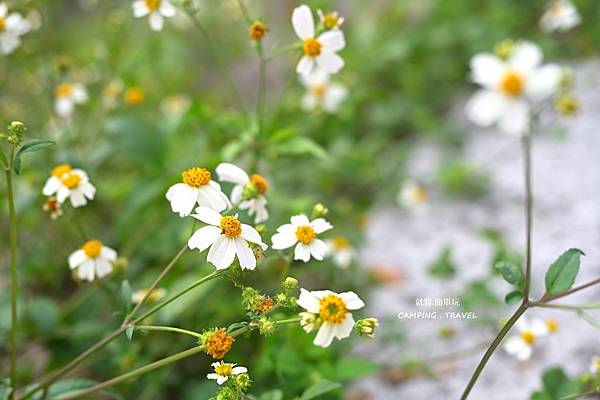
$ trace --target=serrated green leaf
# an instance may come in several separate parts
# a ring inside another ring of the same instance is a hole
[[[504,301],[505,299],[506,304],[511,305],[516,303],[523,298],[523,293],[519,290],[515,290],[510,292],[506,295]]]
[[[323,394],[337,389],[341,387],[341,384],[324,379],[321,379],[304,391],[299,400],[308,400],[313,399]]]
[[[502,275],[505,281],[513,285],[518,287],[522,287],[524,283],[524,275],[520,267],[512,263],[505,261],[500,261],[494,265],[494,269],[498,270]]]
[[[573,284],[578,273],[580,264],[580,256],[585,254],[584,252],[576,248],[572,248],[563,253],[549,268],[545,275],[546,294],[551,295],[555,295],[569,290]]]

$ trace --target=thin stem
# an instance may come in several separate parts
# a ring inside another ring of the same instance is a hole
[[[6,170],[6,178],[9,213],[10,257],[11,283],[11,322],[10,345],[11,349],[10,354],[11,362],[10,385],[13,389],[10,395],[11,400],[15,398],[15,393],[14,388],[16,388],[17,372],[16,353],[17,355],[17,328],[18,322],[17,299],[18,290],[17,273],[17,233],[16,214],[14,201],[13,178],[13,163],[16,146],[12,145],[8,168]]]
[[[148,289],[145,295],[141,301],[137,303],[133,309],[124,319],[122,326],[128,325],[129,321],[138,310],[148,299],[151,295],[153,291],[159,283],[174,266],[177,262],[183,255],[188,247],[186,243],[179,251],[171,261],[166,266],[161,273],[154,281]]]
[[[588,391],[580,393],[569,395],[561,398],[560,400],[571,400],[578,399],[584,397],[590,396],[596,394],[600,394],[600,387],[598,387]]]
[[[256,44],[256,49],[259,61],[259,72],[258,89],[257,108],[256,112],[258,121],[259,135],[263,135],[264,125],[264,118],[266,99],[266,63],[262,41]],[[261,146],[257,146],[258,149]]]
[[[500,331],[491,344],[480,361],[475,370],[460,399],[461,400],[466,400],[471,391],[484,368],[491,357],[506,335],[521,316],[527,309],[527,304],[521,304],[520,306]]]
[[[532,224],[533,218],[532,216],[533,206],[531,162],[531,131],[523,135],[522,144],[524,163],[525,198],[526,239],[526,264],[525,279],[523,291],[524,304],[527,305],[529,301],[529,296],[531,284],[532,245]]]
[[[543,302],[531,302],[530,305],[533,306],[545,308],[550,308],[574,311],[600,309],[600,303],[596,304],[580,305],[553,304],[548,304]]]
[[[300,317],[296,317],[294,318],[293,318],[282,320],[275,321],[276,326],[277,325],[281,325],[295,323],[300,321],[301,319]]]
[[[199,338],[202,336],[200,333],[179,328],[167,326],[151,326],[139,325],[134,328],[138,329],[152,331],[165,331],[185,334]]]
[[[541,302],[547,302],[555,300],[569,295],[576,292],[587,288],[600,283],[600,278],[598,278],[594,280],[585,284],[575,287],[565,292],[550,296],[544,296],[538,301]]]

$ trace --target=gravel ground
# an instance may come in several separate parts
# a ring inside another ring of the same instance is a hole
[[[404,277],[401,284],[384,286],[374,291],[369,299],[370,313],[381,319],[393,319],[401,311],[415,311],[415,298],[457,297],[467,281],[485,276],[490,267],[491,247],[478,233],[482,227],[492,227],[502,232],[510,246],[523,252],[524,228],[522,160],[519,141],[490,130],[478,130],[469,125],[465,156],[468,161],[490,173],[491,183],[490,195],[476,202],[449,201],[434,195],[427,213],[417,214],[381,205],[370,216],[365,247],[360,260],[366,265],[385,265],[393,268]],[[577,67],[577,92],[583,100],[583,110],[577,118],[562,124],[567,128],[565,135],[538,131],[533,142],[533,174],[535,199],[533,245],[533,297],[542,295],[544,270],[564,250],[575,246],[586,252],[577,282],[582,283],[600,276],[600,121],[597,113],[600,108],[600,93],[597,89],[600,81],[599,64],[595,62]],[[540,387],[542,370],[561,365],[569,375],[587,371],[592,354],[600,354],[600,331],[572,314],[537,308],[528,315],[559,320],[560,328],[558,333],[539,341],[530,360],[520,363],[503,351],[498,351],[491,359],[472,392],[471,399],[502,400],[528,399],[530,393]],[[427,358],[441,356],[491,340],[494,334],[488,328],[470,325],[463,321],[450,321],[459,334],[449,340],[434,339],[435,332],[449,321],[429,320],[412,320],[404,324],[410,347],[375,341],[360,345],[355,351],[392,366],[411,356]],[[394,384],[379,377],[371,377],[356,384],[351,393],[362,393],[357,398],[384,400],[391,399],[458,399],[484,350],[480,349],[442,366],[436,379],[418,378]],[[440,159],[440,149],[430,144],[424,144],[415,154],[409,170],[417,178],[431,181]],[[446,245],[452,245],[454,262],[459,266],[458,275],[450,281],[432,280],[424,271]],[[600,301],[600,286],[569,297],[564,303],[577,304]],[[494,287],[499,293],[507,293],[507,286],[498,279]],[[514,308],[505,306],[498,318],[508,317]]]

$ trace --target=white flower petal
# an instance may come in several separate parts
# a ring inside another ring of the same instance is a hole
[[[70,196],[71,192],[67,187],[63,186],[61,186],[56,194],[57,200],[60,203],[62,203]]]
[[[97,257],[95,260],[96,264],[96,274],[98,278],[102,278],[110,273],[113,269],[112,265],[110,261],[106,259],[101,257]]]
[[[333,227],[329,222],[322,218],[318,218],[313,221],[310,224],[313,228],[317,234],[323,233],[324,232],[333,228]]]
[[[240,374],[245,373],[248,371],[246,367],[239,366],[237,367],[232,368],[232,373],[233,375],[237,375]]]
[[[335,336],[339,339],[343,339],[349,337],[354,327],[355,322],[351,313],[347,313],[342,323],[335,326]]]
[[[245,240],[240,237],[235,237],[234,241],[239,262],[242,269],[248,269],[252,270],[256,268],[256,259],[253,252],[248,244]]]
[[[235,245],[233,239],[227,237],[226,235],[222,234],[217,239],[210,249],[207,257],[207,261],[212,263],[219,270],[228,268],[233,262],[235,258],[236,252]]]
[[[296,68],[296,72],[302,75],[307,75],[311,73],[311,72],[314,68],[315,64],[315,60],[312,58],[307,56],[303,56],[298,63]]]
[[[472,57],[470,64],[471,70],[471,77],[472,81],[488,89],[495,89],[497,86],[506,68],[505,62],[493,54],[487,53],[479,53]]]
[[[494,91],[484,89],[476,92],[467,102],[465,106],[465,112],[468,119],[478,125],[483,127],[487,127],[498,121],[499,117],[504,113],[507,106],[507,102],[504,96]]]
[[[525,41],[521,41],[516,44],[514,49],[508,60],[510,65],[522,72],[526,72],[536,67],[541,63],[543,55],[540,48],[532,42]]]
[[[216,170],[219,180],[243,185],[249,182],[249,178],[248,175],[245,171],[231,163],[222,163],[217,166]]]
[[[346,304],[347,309],[350,310],[356,310],[361,308],[365,306],[364,302],[359,298],[357,294],[351,291],[347,292],[344,292],[339,294],[339,295]]]
[[[100,255],[101,257],[113,262],[117,259],[117,252],[113,249],[110,247],[106,246],[102,246]]]
[[[57,177],[54,176],[50,176],[52,177],[48,178],[43,188],[42,193],[46,196],[50,196],[56,193],[60,187],[61,187],[62,183]]]
[[[559,87],[561,78],[563,72],[562,68],[555,64],[547,64],[534,71],[529,77],[526,83],[525,91],[530,98],[538,101],[546,99],[557,91]]]
[[[201,206],[196,208],[195,214],[190,215],[193,217],[207,224],[215,226],[220,227],[221,219],[222,217],[220,213],[211,208]]]
[[[524,347],[528,347],[526,343],[518,336],[514,336],[506,340],[503,346],[504,349],[508,354],[516,356],[517,354],[521,352]]]
[[[219,376],[217,379],[217,384],[221,385],[227,381],[228,379],[228,377]]]
[[[279,232],[271,237],[272,244],[272,248],[276,250],[286,249],[292,246],[297,243],[297,239],[294,232]]]
[[[319,329],[313,343],[318,346],[323,347],[328,347],[332,342],[335,335],[335,325],[328,322],[324,322]]]
[[[63,117],[67,117],[71,115],[74,109],[74,103],[71,98],[64,97],[60,97],[62,98],[57,98],[55,102],[55,110],[58,115]]]
[[[87,200],[85,196],[82,191],[78,188],[74,188],[73,190],[72,188],[70,195],[70,199],[71,205],[75,208],[81,207],[87,204]]]
[[[159,12],[165,17],[174,17],[176,13],[176,10],[169,0],[162,0],[160,5]]]
[[[82,249],[78,249],[70,255],[68,259],[68,263],[70,268],[73,269],[81,265],[87,258],[87,257],[85,253]]]
[[[93,281],[94,280],[95,270],[95,261],[91,259],[88,259],[85,261],[79,266],[78,271],[78,275],[81,280]]]
[[[502,116],[500,117],[499,124],[500,131],[512,135],[519,136],[527,133],[529,128],[529,105],[524,100],[519,99],[508,102]]]
[[[311,254],[313,258],[320,261],[324,258],[327,253],[328,249],[328,247],[326,243],[319,239],[313,239],[311,243],[308,246]]]
[[[310,247],[302,243],[298,243],[295,248],[294,255],[294,259],[297,260],[301,260],[304,262],[308,262],[310,259]],[[275,248],[274,245],[273,248]]]
[[[188,241],[188,247],[191,249],[197,249],[201,252],[205,250],[217,240],[222,231],[218,226],[209,225],[199,229],[192,235]]]
[[[151,13],[150,14],[149,19],[149,23],[152,30],[157,31],[161,31],[163,27],[163,17],[159,12],[155,11]]]
[[[166,198],[170,201],[172,211],[178,213],[182,217],[189,215],[192,211],[198,199],[198,192],[196,188],[187,185],[183,183],[177,183],[169,188],[166,194]]]
[[[301,288],[300,295],[298,299],[296,304],[305,309],[309,312],[312,313],[318,314],[320,309],[320,304],[319,299],[310,292],[303,288]]]
[[[312,13],[309,7],[305,5],[301,5],[293,10],[292,17],[292,22],[293,28],[296,34],[299,38],[303,40],[314,37],[314,29],[315,27]]]
[[[132,3],[132,7],[134,15],[137,18],[142,17],[146,15],[150,12],[147,6],[146,5],[144,0],[137,0]]]
[[[306,215],[300,214],[301,215],[292,216],[291,219],[291,223],[293,226],[298,227],[310,225],[310,222]]]
[[[345,40],[343,32],[340,30],[335,30],[333,31],[328,31],[320,35],[318,39],[320,43],[321,43],[323,47],[323,51],[330,52],[336,52],[342,50],[345,46]]]
[[[331,74],[335,74],[339,72],[345,64],[343,59],[338,55],[336,53],[324,51],[320,55],[316,57],[316,62],[318,66],[326,71]]]
[[[252,226],[245,224],[241,224],[241,231],[242,229],[241,237],[246,240],[253,243],[260,245],[264,252],[268,247],[265,243],[263,243],[259,233]]]

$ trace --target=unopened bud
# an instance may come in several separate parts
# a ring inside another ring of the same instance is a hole
[[[268,29],[264,24],[259,21],[255,21],[251,26],[249,29],[249,37],[257,42],[260,42],[267,33]]]
[[[321,217],[325,217],[328,213],[329,210],[321,203],[317,203],[313,208],[313,216],[316,218]]]
[[[375,318],[367,318],[356,321],[355,328],[361,336],[365,336],[370,338],[374,338],[374,334],[375,330],[379,325],[379,321]]]
[[[283,283],[283,287],[286,291],[290,291],[294,290],[298,287],[299,283],[298,280],[292,277],[286,277]]]

